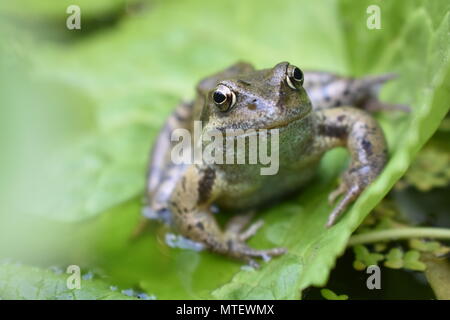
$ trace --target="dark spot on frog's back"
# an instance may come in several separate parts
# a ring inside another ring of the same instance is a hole
[[[212,189],[216,176],[214,169],[207,167],[201,171],[201,175],[202,177],[199,182],[198,189],[199,199],[199,203],[203,203],[207,202],[210,197]]]
[[[175,209],[177,213],[180,213],[184,211],[178,206],[178,204],[174,201],[170,201],[170,206],[171,206]]]
[[[370,141],[364,139],[362,142],[362,146],[364,150],[367,154],[369,156],[371,156],[373,154],[372,149],[372,145]]]
[[[318,133],[323,136],[329,137],[340,138],[344,137],[346,135],[346,131],[345,127],[341,126],[333,125],[319,125],[318,128]]]
[[[204,230],[204,226],[202,222],[199,222],[196,224],[197,228],[198,228],[202,230]]]
[[[256,110],[257,107],[256,104],[252,103],[250,104],[248,104],[247,107],[249,110]]]

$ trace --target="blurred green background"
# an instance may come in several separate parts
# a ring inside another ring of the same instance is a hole
[[[93,1],[83,0],[43,1],[23,0],[0,2],[0,151],[0,259],[5,259],[0,273],[0,298],[122,298],[120,290],[131,288],[159,299],[205,298],[257,298],[298,299],[302,290],[312,285],[324,286],[338,256],[343,253],[349,236],[406,171],[419,150],[438,128],[449,108],[449,22],[449,2],[417,0],[352,1],[348,0],[292,1],[110,0]],[[329,209],[325,199],[345,161],[345,153],[334,151],[323,161],[319,179],[298,198],[261,212],[267,224],[250,243],[256,247],[287,246],[292,253],[264,265],[260,271],[243,270],[240,264],[208,253],[169,248],[164,242],[165,229],[155,223],[142,239],[130,243],[129,236],[138,221],[143,204],[146,162],[155,134],[178,101],[193,99],[195,85],[202,77],[222,69],[239,60],[249,61],[259,68],[270,67],[281,61],[288,61],[305,69],[317,69],[355,76],[388,72],[397,72],[400,79],[387,85],[380,94],[383,100],[411,105],[412,114],[393,113],[377,115],[390,143],[391,161],[382,177],[364,195],[336,228],[324,231],[323,223]],[[54,282],[64,283],[66,276],[59,274],[69,264],[80,265],[85,274],[94,274],[95,284],[71,296],[63,285],[55,287]],[[77,4],[81,10],[81,30],[67,30],[67,6]],[[381,8],[381,29],[369,30],[367,7],[374,4]],[[448,185],[448,153],[444,151],[442,167],[447,170],[439,187]],[[437,226],[449,227],[446,220]],[[48,271],[53,265],[59,272]]]

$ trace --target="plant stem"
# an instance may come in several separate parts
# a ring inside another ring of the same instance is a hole
[[[404,228],[383,230],[370,232],[356,235],[353,236],[349,239],[348,246],[353,246],[358,244],[375,243],[373,242],[396,240],[400,239],[421,238],[449,239],[450,239],[450,229],[442,228],[432,228],[410,227],[406,227]]]

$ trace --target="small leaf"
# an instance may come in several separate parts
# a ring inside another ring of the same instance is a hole
[[[355,260],[353,263],[353,268],[358,271],[362,271],[366,269],[367,267],[367,265],[366,265],[362,262],[358,260]]]
[[[325,299],[330,300],[348,300],[348,296],[344,294],[342,295],[338,295],[329,289],[323,288],[325,289],[321,289],[321,294]]]
[[[360,270],[360,271],[371,265],[378,265],[378,262],[382,260],[384,257],[384,255],[379,253],[372,253],[363,245],[357,245],[353,247],[356,258],[356,262],[353,265],[356,270]]]
[[[383,242],[379,243],[375,243],[374,246],[374,250],[377,252],[382,252],[387,249],[387,244]]]
[[[418,271],[423,271],[426,269],[426,265],[419,260],[420,256],[420,253],[416,250],[410,250],[405,254],[404,259],[404,268],[407,269]]]
[[[397,248],[392,248],[386,256],[386,260],[384,263],[385,266],[394,269],[398,269],[402,268],[404,264],[403,261],[403,252],[401,249]]]
[[[450,183],[450,148],[446,148],[436,147],[431,144],[425,147],[418,155],[418,156],[411,166],[404,178],[404,181],[410,185],[414,186],[421,191],[425,192],[438,187],[444,187]]]
[[[410,247],[419,251],[425,252],[429,252],[438,253],[441,248],[442,247],[440,243],[436,241],[426,241],[419,239],[411,239],[409,242]]]

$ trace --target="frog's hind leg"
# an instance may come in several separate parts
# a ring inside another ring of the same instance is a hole
[[[383,102],[379,100],[378,95],[380,88],[383,84],[397,77],[396,74],[383,74],[385,75],[373,76],[366,76],[366,77],[348,80],[346,81],[353,82],[353,85],[348,85],[347,90],[352,91],[361,91],[362,95],[354,94],[360,99],[355,100],[354,104],[347,104],[350,105],[354,105],[369,112],[386,111],[397,111],[410,112],[409,106],[401,104],[394,104]]]
[[[238,259],[246,261],[256,268],[257,264],[254,258],[268,258],[286,253],[285,248],[275,248],[264,250],[254,249],[248,246],[245,241],[261,226],[261,221],[251,225],[246,230],[242,231],[251,219],[251,215],[242,215],[232,219],[224,230],[220,227],[211,211],[211,205],[221,193],[224,182],[220,174],[216,175],[215,171],[209,167],[203,167],[195,165],[191,165],[185,172],[182,179],[179,180],[169,202],[170,209],[173,214],[175,226],[179,233],[193,241],[203,243],[209,250]]]
[[[132,238],[136,238],[144,232],[149,225],[150,219],[157,219],[170,224],[170,217],[168,209],[168,201],[178,179],[182,176],[186,166],[184,165],[176,165],[172,163],[170,158],[171,144],[171,135],[173,131],[178,128],[183,128],[188,129],[192,121],[193,107],[193,103],[181,103],[169,117],[157,136],[156,141],[152,149],[148,167],[147,180],[147,205],[144,211],[144,216],[139,223],[132,234]]]
[[[378,93],[381,86],[387,82],[395,78],[396,74],[388,74],[372,76],[367,76],[359,78],[345,77],[326,72],[311,71],[305,73],[305,82],[304,87],[308,94],[312,102],[314,110],[321,110],[334,108],[351,105],[370,112],[374,112],[384,110],[399,110],[407,112],[410,110],[408,106],[399,104],[391,104],[379,101]]]
[[[171,164],[170,158],[171,144],[171,135],[174,130],[180,128],[188,129],[192,120],[193,107],[193,103],[181,103],[168,118],[165,124],[157,136],[156,141],[152,149],[147,174],[147,191],[151,198],[162,181],[167,166]]]

